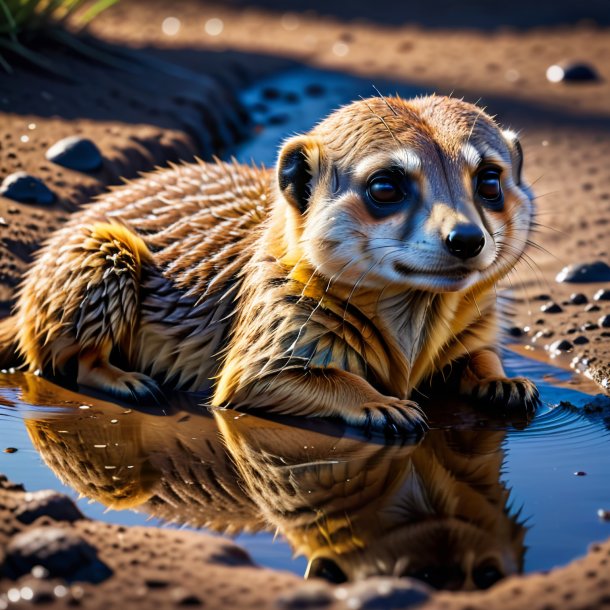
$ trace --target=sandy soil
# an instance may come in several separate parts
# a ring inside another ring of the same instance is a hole
[[[569,366],[574,358],[602,391],[609,376],[610,351],[607,330],[601,322],[610,312],[610,300],[594,300],[598,292],[610,288],[610,281],[592,284],[557,283],[554,278],[567,263],[609,262],[610,212],[610,19],[602,1],[579,7],[568,1],[539,6],[519,1],[492,12],[484,2],[424,4],[411,11],[405,2],[400,11],[390,0],[374,3],[302,3],[288,12],[275,0],[261,1],[254,7],[236,1],[222,4],[125,0],[94,23],[92,32],[112,44],[136,46],[151,57],[180,66],[189,76],[156,68],[138,75],[109,73],[106,68],[70,59],[77,80],[72,85],[19,66],[15,76],[0,76],[0,179],[19,169],[42,178],[58,197],[54,205],[22,204],[0,197],[0,300],[7,311],[16,283],[40,241],[78,205],[123,177],[171,160],[222,152],[247,132],[246,120],[234,99],[234,91],[261,76],[295,64],[341,70],[377,81],[391,81],[479,101],[505,125],[520,131],[526,157],[525,173],[538,195],[539,225],[528,257],[506,285],[514,295],[511,324],[524,343],[545,357],[554,350],[562,355],[557,361]],[[275,603],[276,590],[298,591],[298,579],[253,568],[239,553],[239,575],[216,566],[209,576],[210,589],[192,588],[206,570],[217,541],[167,531],[147,533],[76,520],[66,526],[93,547],[116,574],[95,592],[93,584],[67,588],[70,596],[86,596],[88,607],[97,607],[112,599],[130,599],[131,607],[148,607],[153,598],[166,606],[203,603],[209,606]],[[440,594],[423,607],[610,608],[608,580],[609,543],[596,547],[586,559],[549,574],[510,580],[479,596]],[[78,133],[95,141],[104,156],[103,169],[95,173],[74,172],[44,160],[44,151],[58,139]],[[323,584],[305,593],[292,593],[279,607],[346,607],[349,598],[369,593],[340,593]],[[550,83],[545,76],[548,66],[565,61],[584,61],[599,74],[593,82]],[[24,527],[15,521],[14,507],[24,501],[21,491],[8,488],[0,500],[5,509],[0,531],[5,541]],[[142,559],[161,545],[172,550],[186,568],[142,566]],[[72,597],[49,596],[49,601],[60,608]],[[583,293],[588,302],[570,303],[570,293]],[[550,349],[554,342],[565,339],[571,343],[562,350]],[[408,592],[401,598],[392,607],[407,607]],[[31,576],[22,576],[17,587],[30,586]],[[36,525],[55,527],[44,515]],[[373,601],[359,598],[362,607],[376,607]],[[153,584],[164,579],[172,586]],[[245,591],[232,586],[237,580]],[[31,603],[19,597],[24,608]]]

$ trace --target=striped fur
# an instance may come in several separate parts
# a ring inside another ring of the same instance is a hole
[[[80,383],[134,398],[158,393],[157,383],[189,390],[213,390],[212,405],[262,408],[302,415],[339,417],[351,423],[394,432],[423,428],[423,415],[409,398],[412,390],[462,357],[475,355],[459,387],[463,393],[504,405],[533,404],[538,393],[527,379],[507,380],[496,352],[495,284],[517,264],[527,242],[532,213],[532,196],[520,177],[521,152],[513,133],[505,135],[481,109],[453,98],[430,97],[407,101],[396,98],[363,100],[336,111],[305,136],[289,139],[278,158],[279,183],[273,171],[226,163],[185,165],[157,172],[112,192],[80,212],[46,244],[25,279],[14,319],[20,349],[30,369],[62,371],[75,359]],[[390,165],[407,173],[417,195],[409,205],[384,218],[373,217],[364,202],[367,176]],[[476,165],[486,158],[501,168],[506,205],[498,212],[485,209],[473,195]],[[446,236],[457,223],[475,223],[486,236],[482,252],[468,261],[457,260],[445,247]]]

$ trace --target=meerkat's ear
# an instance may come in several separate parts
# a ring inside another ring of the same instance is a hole
[[[310,198],[312,185],[316,180],[320,172],[321,156],[321,149],[319,141],[315,138],[310,136],[298,136],[287,141],[281,149],[278,162],[278,182],[280,190],[287,201],[302,213],[306,211]]]
[[[513,177],[515,182],[518,186],[521,185],[522,179],[523,153],[522,147],[516,133],[511,130],[504,130],[503,134],[509,146],[511,153],[511,158],[513,170]]]

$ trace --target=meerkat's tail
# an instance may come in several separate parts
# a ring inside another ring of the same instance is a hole
[[[18,366],[23,364],[23,360],[19,355],[17,339],[17,321],[15,316],[8,316],[0,321],[0,369],[5,369]]]

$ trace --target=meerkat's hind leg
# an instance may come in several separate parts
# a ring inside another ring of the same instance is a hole
[[[142,373],[132,371],[128,372],[110,363],[108,357],[111,349],[105,347],[101,349],[86,350],[79,355],[78,362],[78,374],[77,381],[79,385],[101,390],[105,393],[113,395],[118,398],[132,401],[151,400],[162,405],[165,396],[156,382],[150,377]]]
[[[524,408],[528,411],[534,411],[540,402],[539,392],[534,383],[525,377],[508,378],[498,355],[490,349],[482,349],[470,355],[460,379],[460,393],[465,396],[469,396],[482,403],[490,404],[494,407],[511,409]]]
[[[141,278],[144,266],[153,264],[151,253],[141,238],[126,227],[116,223],[96,223],[85,229],[85,234],[70,250],[75,260],[74,271],[67,281],[66,304],[78,348],[77,360],[78,364],[77,383],[129,400],[150,399],[160,402],[162,393],[154,380],[140,372],[128,372],[111,363],[111,354],[119,353],[128,367],[132,360],[140,324]]]

